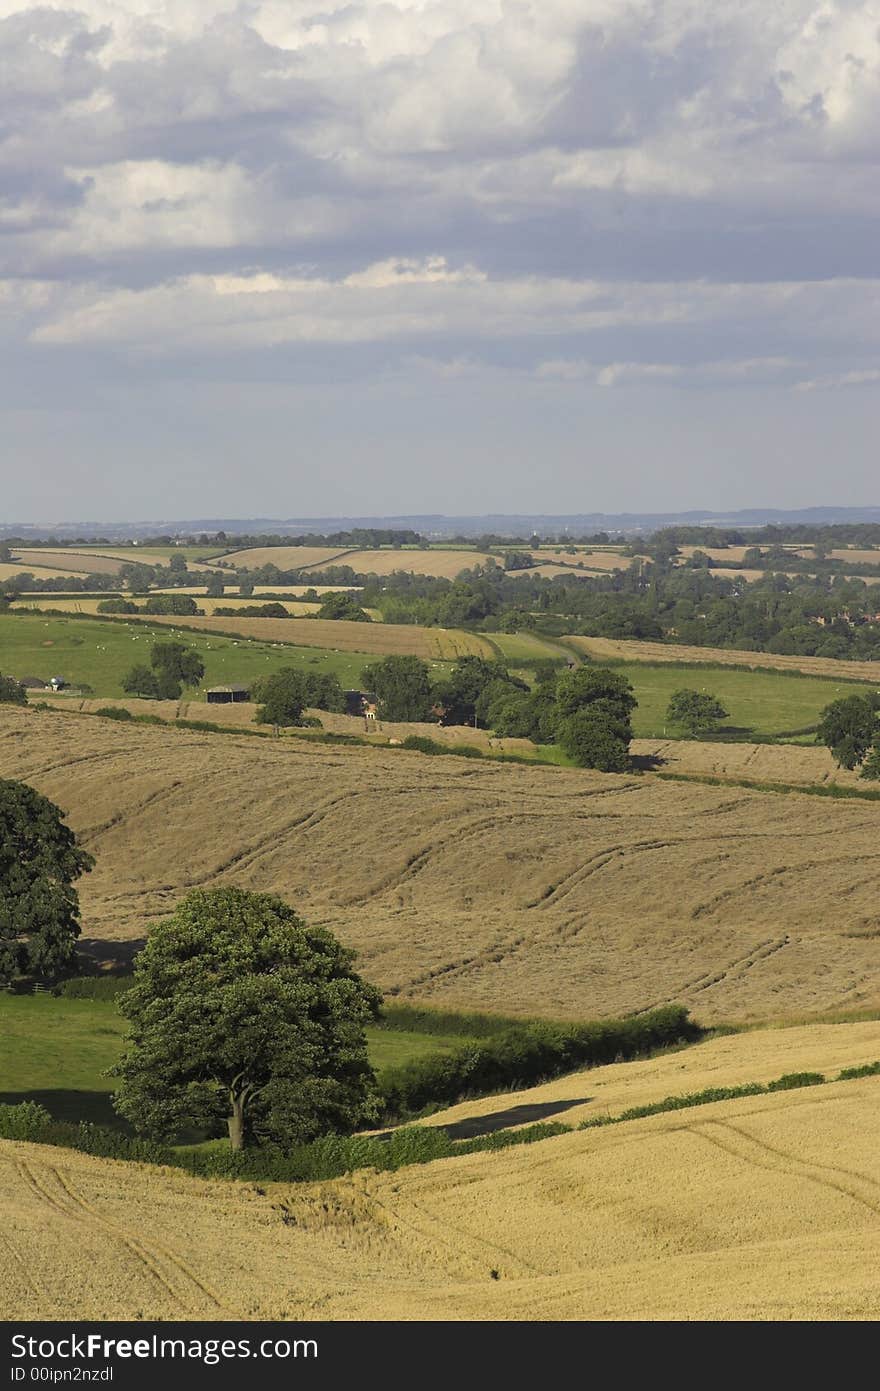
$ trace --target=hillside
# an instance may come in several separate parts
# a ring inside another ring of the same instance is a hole
[[[61,805],[98,863],[81,888],[85,934],[105,958],[118,950],[105,944],[140,939],[152,917],[168,911],[188,888],[227,880],[252,889],[278,891],[359,950],[364,972],[387,991],[429,1002],[582,1018],[644,1008],[672,999],[690,1004],[702,1020],[773,1016],[878,1002],[876,873],[880,856],[880,804],[665,782],[649,775],[611,776],[559,768],[494,764],[377,748],[346,748],[119,724],[69,713],[8,710],[0,714],[0,775],[25,779]]]
[[[457,1157],[392,1173],[365,1171],[331,1182],[301,1186],[198,1181],[176,1171],[106,1161],[59,1149],[0,1141],[0,1270],[7,1318],[66,1318],[511,1319],[872,1319],[880,1315],[880,1116],[877,1077],[712,1104],[550,1139],[525,1148]],[[747,1033],[655,1059],[597,1069],[556,1083],[557,1096],[601,1097],[612,1108],[705,1085],[773,1078],[786,1063],[835,1075],[840,1066],[868,1062],[880,1053],[880,1025],[875,1023]],[[507,1094],[478,1103],[486,1111],[521,1101]]]

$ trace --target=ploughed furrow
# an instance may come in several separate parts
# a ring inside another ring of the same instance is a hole
[[[635,1013],[640,1015],[673,1002],[681,1002],[741,975],[777,952],[790,943],[789,935],[778,938],[768,938],[758,943],[744,955],[716,970],[705,972],[681,985],[674,993],[640,1008]]]
[[[118,1235],[125,1244],[132,1244],[158,1265],[165,1262],[194,1286],[208,1302],[218,1310],[223,1310],[224,1306],[219,1298],[197,1275],[187,1262],[153,1236],[148,1244],[132,1233],[98,1212],[74,1186],[70,1180],[58,1170],[47,1165],[47,1170],[52,1174],[75,1206],[110,1232]]]
[[[102,1229],[114,1242],[123,1247],[146,1272],[161,1286],[172,1302],[184,1315],[199,1312],[204,1300],[193,1300],[191,1290],[179,1291],[180,1276],[197,1288],[214,1308],[222,1309],[220,1302],[175,1255],[154,1243],[149,1243],[96,1211],[52,1165],[41,1166],[21,1160],[15,1162],[20,1177],[37,1200],[62,1217]]]
[[[740,884],[732,886],[693,908],[690,916],[693,921],[705,916],[732,899],[749,892],[786,874],[794,874],[801,875],[812,870],[824,870],[828,868],[837,868],[843,864],[855,864],[880,860],[880,851],[857,855],[838,855],[825,860],[808,860],[803,862],[776,866],[772,869],[754,876]]]
[[[545,908],[553,906],[572,892],[584,881],[618,858],[623,858],[630,854],[650,850],[664,849],[677,842],[657,840],[650,840],[629,844],[618,844],[606,847],[592,856],[589,860],[567,875],[555,885],[551,885],[539,898],[526,905],[529,908]]]
[[[501,814],[494,814],[456,823],[448,834],[411,853],[402,867],[397,867],[371,888],[340,901],[340,906],[359,906],[365,904],[387,892],[397,889],[414,877],[431,862],[435,856],[456,845],[462,837],[474,835],[497,826],[508,826],[515,822],[532,821],[542,822],[546,816],[542,813],[516,813],[508,811]]]
[[[767,1170],[784,1174],[794,1179],[805,1179],[850,1199],[880,1216],[880,1184],[872,1176],[801,1158],[769,1145],[739,1125],[715,1119],[683,1128],[745,1163]]]
[[[128,823],[148,809],[153,808],[158,804],[172,798],[177,791],[184,786],[183,781],[175,780],[169,786],[158,789],[140,801],[121,809],[111,817],[93,827],[81,829],[78,833],[78,840],[83,844],[90,847],[101,837],[117,827]]]

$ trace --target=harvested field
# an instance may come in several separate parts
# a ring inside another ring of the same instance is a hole
[[[756,783],[768,782],[815,785],[835,784],[868,790],[874,785],[860,779],[858,773],[838,767],[828,749],[820,746],[800,745],[771,745],[652,739],[633,740],[631,751],[636,756],[658,760],[662,771],[704,776],[728,777],[734,779],[746,778]]]
[[[299,569],[310,566],[325,566],[337,563],[350,563],[337,558],[351,553],[342,547],[286,546],[273,547],[269,546],[233,551],[212,558],[212,563],[222,562],[223,566],[229,566],[238,569],[257,569],[270,564],[283,571]]]
[[[28,608],[32,609],[47,608],[64,612],[89,614],[93,615],[99,612],[98,606],[103,600],[99,598],[74,596],[56,599],[54,595],[40,595],[41,597],[14,601],[13,608]],[[261,603],[259,596],[240,598],[234,595],[214,599],[206,597],[203,588],[189,597],[194,597],[199,608],[204,610],[206,616],[212,616],[218,607],[229,607],[238,608]],[[305,616],[317,614],[320,604],[287,599],[283,605],[293,616]],[[142,597],[133,602],[143,609],[145,601]],[[170,589],[169,594],[182,593]],[[156,615],[146,615],[152,619]]]
[[[351,567],[355,572],[385,576],[395,571],[402,571],[441,578],[454,579],[463,569],[470,569],[479,564],[485,564],[489,558],[487,554],[478,551],[408,550],[380,549],[347,552],[339,563]],[[307,568],[316,570],[322,568],[316,564]]]
[[[875,1319],[880,1313],[880,1115],[877,1078],[743,1099],[557,1137],[525,1148],[453,1158],[388,1174],[367,1171],[330,1182],[292,1186],[199,1181],[179,1173],[32,1145],[0,1142],[0,1266],[6,1319],[427,1319],[683,1319],[750,1320]],[[730,1057],[709,1059],[715,1044],[649,1062],[602,1068],[564,1081],[581,1095],[604,1094],[614,1111],[642,1096],[694,1090],[704,1078],[776,1076],[788,1063],[820,1069],[874,1058],[878,1044],[857,1025],[815,1030],[814,1043],[790,1031],[720,1040]],[[493,1102],[496,1110],[515,1100],[507,1093]]]
[[[535,578],[555,579],[560,576],[567,579],[587,578],[590,572],[586,570],[579,570],[569,565],[545,562],[528,569],[509,571],[509,577],[515,579],[521,579],[526,577]]]
[[[0,563],[0,580],[17,579],[26,573],[38,579],[80,578],[81,572],[70,569],[63,570],[42,567],[25,562],[19,563],[5,563]]]
[[[864,564],[876,566],[880,566],[880,549],[841,548],[827,551],[828,558],[844,561],[846,563]],[[810,555],[809,549],[805,554]]]
[[[490,643],[479,635],[458,630],[378,623],[360,623],[344,620],[150,616],[150,622],[213,633],[234,633],[246,638],[340,651],[353,651],[376,655],[414,655],[427,660],[451,661],[459,656],[473,654],[493,658],[494,652]]]
[[[531,556],[541,564],[554,563],[569,569],[577,569],[581,564],[586,570],[599,571],[626,570],[632,564],[634,559],[645,560],[642,556],[633,557],[605,550],[578,550],[575,556],[567,552],[551,556],[546,549],[530,551]]]
[[[64,548],[55,552],[40,548],[16,550],[12,552],[22,565],[41,564],[49,568],[56,577],[59,572],[70,574],[117,574],[125,563],[167,567],[171,561],[169,556],[136,550],[90,552]],[[212,567],[199,562],[190,561],[187,568],[194,571],[210,571]]]
[[[769,653],[645,641],[633,641],[591,637],[571,636],[564,639],[567,644],[598,660],[698,663],[705,662],[792,671],[839,680],[853,680],[874,683],[880,688],[880,663],[801,656],[785,656]]]
[[[190,887],[225,882],[282,894],[358,950],[364,972],[388,992],[437,1004],[587,1018],[681,1000],[703,1019],[756,1018],[878,1004],[876,883],[880,860],[880,803],[839,801],[552,768],[433,758],[401,750],[311,745],[300,739],[266,740],[119,724],[69,713],[9,710],[0,715],[0,775],[28,781],[63,807],[98,863],[81,887],[85,936],[107,942],[137,938]]]

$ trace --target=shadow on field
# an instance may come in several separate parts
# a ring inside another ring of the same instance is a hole
[[[653,771],[666,764],[668,760],[657,754],[646,754],[642,755],[634,754],[630,754],[630,762],[634,771],[648,772]]]
[[[130,974],[135,956],[142,950],[146,943],[146,937],[136,939],[117,941],[103,939],[81,938],[77,945],[77,949],[86,959],[86,969],[84,974],[108,974],[113,975]]]
[[[517,1105],[503,1110],[468,1118],[439,1127],[453,1140],[463,1140],[493,1133],[499,1130],[541,1121],[577,1106],[586,1104],[592,1098],[579,1099]]]
[[[28,1101],[38,1103],[56,1120],[74,1122],[87,1121],[98,1125],[128,1129],[111,1105],[110,1092],[99,1091],[52,1089],[35,1089],[21,1092],[0,1092],[0,1105],[16,1105]]]

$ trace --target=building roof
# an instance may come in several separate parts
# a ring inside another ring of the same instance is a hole
[[[208,688],[208,694],[215,693],[237,693],[249,691],[249,686],[238,683],[231,683]]]

